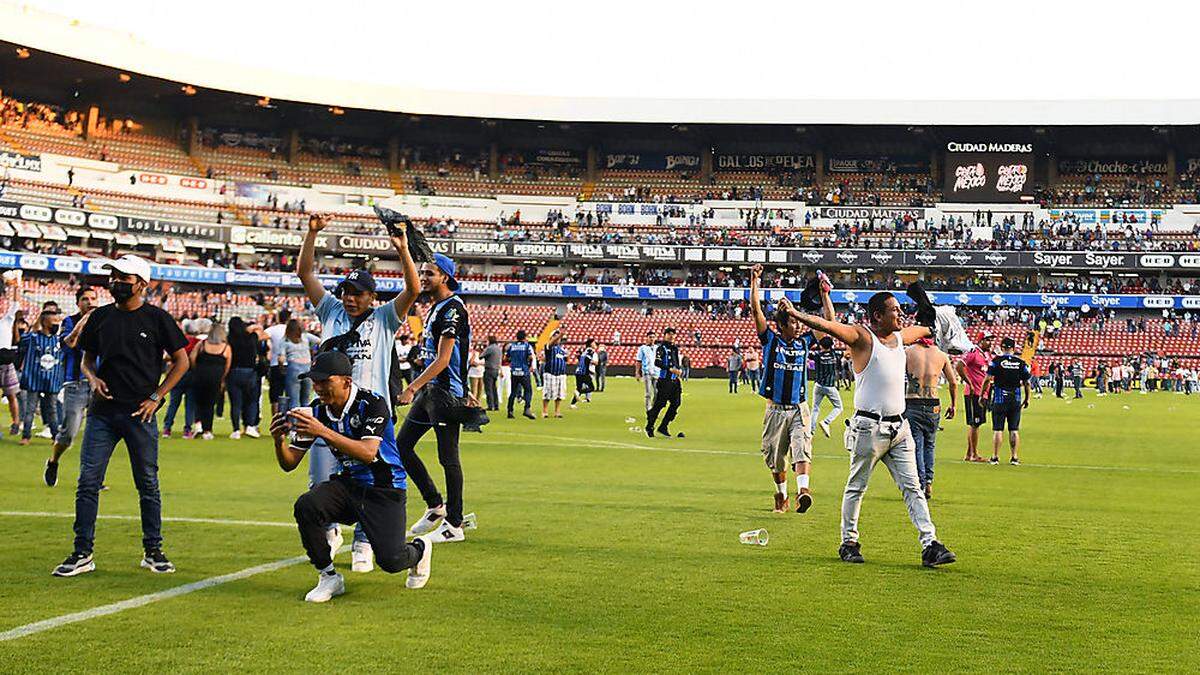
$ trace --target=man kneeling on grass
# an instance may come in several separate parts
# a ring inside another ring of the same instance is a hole
[[[360,524],[374,550],[376,563],[388,574],[410,569],[406,584],[411,589],[422,588],[429,579],[432,545],[429,536],[416,536],[411,543],[405,541],[406,472],[398,455],[388,401],[376,394],[352,383],[352,363],[342,352],[325,352],[316,356],[308,374],[318,398],[310,407],[295,408],[275,415],[271,427],[278,464],[285,472],[295,469],[317,437],[324,441],[342,469],[328,481],[314,486],[295,501],[294,514],[307,555],[319,572],[319,583],[304,598],[310,602],[324,602],[345,592],[344,578],[334,570],[330,545],[326,535],[327,523]]]

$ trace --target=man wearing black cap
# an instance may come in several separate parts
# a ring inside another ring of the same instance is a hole
[[[406,472],[397,452],[389,403],[383,396],[357,386],[352,379],[353,366],[348,356],[340,352],[323,352],[316,356],[309,372],[301,377],[311,378],[317,398],[309,407],[299,407],[274,415],[271,428],[277,462],[284,471],[293,471],[318,438],[331,450],[341,470],[330,480],[316,485],[295,501],[294,514],[307,555],[319,574],[317,585],[304,597],[307,602],[325,602],[345,592],[344,578],[334,569],[332,558],[337,549],[330,546],[326,533],[328,523],[360,524],[380,566],[388,574],[410,569],[406,585],[409,589],[421,589],[429,579],[432,544],[429,536],[416,537],[411,543],[404,541]]]
[[[672,326],[663,329],[662,340],[657,346],[654,364],[658,372],[655,398],[651,407],[647,414],[646,434],[650,437],[655,437],[655,430],[661,436],[670,438],[669,425],[675,418],[681,403],[681,380],[682,373],[678,347],[674,344],[675,330]],[[655,425],[659,415],[665,407],[666,412],[656,429]]]
[[[450,258],[437,253],[433,263],[423,263],[420,272],[421,290],[429,295],[432,305],[425,320],[419,346],[424,369],[400,395],[400,405],[413,404],[399,430],[397,444],[404,467],[420,491],[428,508],[410,530],[417,535],[430,533],[436,543],[464,541],[463,520],[463,474],[459,457],[459,435],[464,422],[476,427],[488,421],[466,386],[471,332],[465,305],[455,291],[460,286],[455,278],[456,266]],[[416,444],[432,427],[436,436],[438,458],[444,470],[447,494],[445,501],[415,450]]]
[[[415,264],[408,247],[406,231],[403,227],[394,230],[390,239],[400,256],[406,288],[392,301],[375,307],[376,284],[372,275],[365,269],[353,270],[337,285],[332,293],[327,292],[314,270],[315,250],[319,234],[327,225],[322,217],[313,214],[297,262],[297,273],[322,325],[322,351],[340,351],[350,358],[353,368],[353,378],[356,385],[386,398],[389,394],[389,378],[396,333],[404,322],[417,295],[418,281]],[[310,481],[314,484],[324,482],[335,469],[330,452],[318,442],[309,454]],[[367,572],[372,568],[370,546],[360,527],[355,534],[355,544],[352,550],[352,571]],[[340,535],[334,526],[330,531],[331,541]]]
[[[80,472],[75,502],[74,551],[53,572],[55,576],[73,576],[95,570],[92,554],[99,493],[110,458],[119,440],[126,443],[140,502],[144,555],[141,566],[159,574],[176,570],[161,550],[161,501],[158,483],[158,434],[154,416],[164,399],[189,368],[185,337],[171,316],[162,309],[146,303],[144,297],[152,273],[149,262],[137,256],[127,255],[105,265],[111,270],[109,288],[115,303],[94,309],[77,342],[83,351],[82,368],[93,393],[80,452]],[[170,357],[171,368],[159,383],[164,352]]]
[[[1011,337],[1005,337],[1000,341],[1002,353],[993,359],[987,370],[987,374],[982,386],[981,399],[990,400],[993,420],[993,454],[989,463],[993,465],[999,464],[999,452],[1005,427],[1008,431],[1010,452],[1010,463],[1014,466],[1019,465],[1019,432],[1022,410],[1028,407],[1030,396],[1030,369],[1022,359],[1014,354],[1015,342]]]

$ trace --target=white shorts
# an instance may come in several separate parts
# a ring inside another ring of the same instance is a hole
[[[565,374],[557,375],[545,374],[543,378],[543,400],[563,400],[565,396],[567,376]]]

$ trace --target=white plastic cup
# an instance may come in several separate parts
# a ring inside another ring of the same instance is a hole
[[[289,426],[289,438],[291,442],[305,442],[312,441],[313,437],[307,434],[301,434]],[[288,417],[294,414],[311,417],[315,417],[312,407],[306,406],[299,406],[288,411]]]
[[[462,528],[466,530],[472,530],[477,529],[477,519],[476,514],[474,512],[463,515]]]
[[[741,543],[747,545],[767,546],[769,541],[769,535],[767,529],[757,529],[749,531],[743,532],[738,536]]]

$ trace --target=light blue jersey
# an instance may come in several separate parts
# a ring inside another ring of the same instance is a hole
[[[642,345],[638,347],[637,355],[637,359],[641,366],[643,376],[653,379],[658,378],[658,368],[655,364],[656,352],[657,347],[654,345]]]
[[[347,341],[339,351],[344,351],[353,363],[352,381],[362,388],[373,392],[388,400],[391,357],[394,348],[396,333],[402,323],[392,301],[374,308],[357,327],[358,338]],[[354,325],[354,320],[347,313],[342,302],[327,292],[316,307],[316,313],[322,324],[322,341],[347,333]]]

